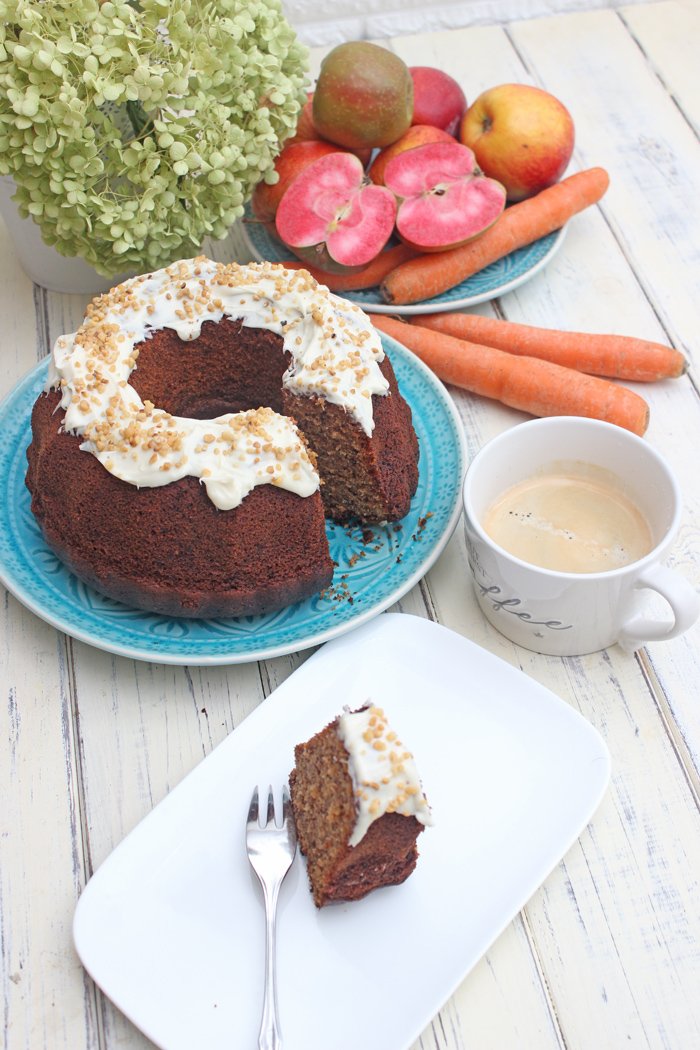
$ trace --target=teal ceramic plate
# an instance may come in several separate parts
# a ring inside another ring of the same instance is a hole
[[[426,574],[450,538],[461,512],[461,482],[467,460],[462,425],[449,394],[421,362],[396,342],[382,335],[383,344],[392,361],[403,393],[411,406],[420,447],[419,484],[408,515],[398,524],[364,530],[327,524],[332,559],[337,565],[333,583],[326,593],[267,616],[194,621],[148,615],[101,596],[75,578],[47,547],[30,511],[29,495],[24,482],[31,408],[46,382],[46,360],[31,371],[0,406],[0,428],[5,437],[0,456],[0,582],[35,614],[67,634],[106,651],[153,662],[198,665],[239,663],[272,657],[318,645],[365,622],[392,605]]]
[[[343,293],[344,297],[360,305],[365,312],[408,315],[462,309],[502,296],[530,279],[545,266],[560,248],[565,236],[566,226],[506,256],[439,296],[409,305],[390,305],[382,301],[377,287],[366,290]],[[262,224],[251,221],[252,214],[248,209],[240,228],[250,253],[259,261],[281,262],[291,254]]]

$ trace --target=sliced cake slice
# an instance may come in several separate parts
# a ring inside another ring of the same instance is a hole
[[[356,711],[347,710],[308,741],[295,746],[295,767],[290,775],[290,790],[300,848],[305,857],[313,899],[319,908],[332,901],[358,900],[376,888],[402,883],[414,870],[418,854],[416,841],[425,826],[433,822],[412,754],[405,748],[380,707],[370,703]]]

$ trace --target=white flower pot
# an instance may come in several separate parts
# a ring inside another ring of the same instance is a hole
[[[82,259],[65,257],[43,241],[38,225],[31,220],[21,217],[12,196],[15,191],[14,181],[8,176],[0,176],[0,214],[6,225],[22,267],[33,282],[49,290],[65,293],[74,293],[95,295],[108,290],[131,275],[126,273],[110,278],[103,277]]]

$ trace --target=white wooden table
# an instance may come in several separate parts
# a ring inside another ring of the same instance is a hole
[[[628,655],[616,648],[575,660],[543,657],[512,646],[485,623],[469,590],[463,532],[459,527],[434,569],[396,608],[437,620],[522,669],[582,713],[603,735],[612,754],[611,788],[587,830],[420,1037],[414,1048],[449,1050],[652,1048],[682,1050],[700,1047],[700,626],[682,638]],[[152,665],[109,655],[56,632],[3,591],[0,609],[0,947],[0,1044],[11,1050],[136,1050],[150,1045],[87,979],[71,945],[71,923],[76,900],[90,876],[126,833],[308,656],[308,652],[255,664],[205,668]],[[393,39],[387,43],[410,64],[438,64],[461,80],[469,99],[495,83],[525,80],[547,88],[570,106],[577,128],[575,166],[605,165],[612,185],[601,206],[574,219],[558,256],[529,284],[480,310],[535,324],[633,334],[671,342],[698,363],[700,320],[700,81],[698,74],[700,11],[697,0],[660,2]],[[51,346],[56,336],[77,326],[86,301],[31,286],[1,229],[0,315],[2,319],[0,392],[4,394]],[[672,462],[684,492],[686,513],[672,562],[700,585],[700,407],[693,369],[687,377],[642,390],[653,406],[648,440]],[[525,417],[491,403],[454,392],[472,455],[488,438]],[[236,239],[211,247],[216,258],[229,259],[238,251]]]

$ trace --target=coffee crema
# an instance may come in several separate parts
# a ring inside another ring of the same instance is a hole
[[[654,543],[649,525],[640,510],[624,493],[619,482],[605,471],[590,467],[580,473],[573,471],[542,473],[516,484],[501,494],[487,510],[482,521],[483,528],[493,541],[523,561],[551,570],[575,573],[593,573],[613,570],[637,561],[653,549]]]

